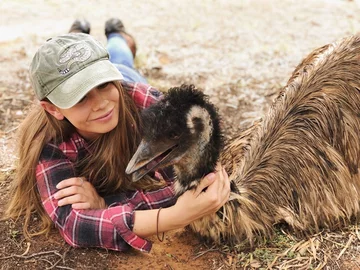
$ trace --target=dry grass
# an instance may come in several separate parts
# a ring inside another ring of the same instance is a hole
[[[359,248],[360,240],[357,228],[356,226],[347,228],[340,232],[322,232],[309,237],[300,238],[296,238],[290,234],[283,231],[278,231],[274,239],[263,244],[251,252],[228,253],[232,260],[236,260],[236,266],[243,268],[250,267],[256,269],[339,269],[358,269],[360,261],[356,254]]]

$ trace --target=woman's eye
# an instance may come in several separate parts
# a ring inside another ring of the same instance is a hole
[[[101,89],[102,89],[106,88],[109,84],[111,82],[107,82],[105,83],[104,83],[100,85],[96,88]]]
[[[86,95],[76,104],[79,104],[83,102],[86,98],[87,96]]]

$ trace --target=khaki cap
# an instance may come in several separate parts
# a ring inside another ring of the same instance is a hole
[[[45,44],[41,46],[34,56],[30,66],[30,79],[37,98],[40,100],[47,98],[55,105],[62,109],[66,109],[71,107],[78,103],[90,90],[97,86],[106,82],[113,81],[122,80],[123,76],[109,60],[109,55],[105,47],[102,45],[90,35],[81,33],[72,33],[49,39]]]

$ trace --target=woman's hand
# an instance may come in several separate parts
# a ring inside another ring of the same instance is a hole
[[[58,206],[62,206],[71,204],[73,209],[102,209],[107,207],[103,198],[99,196],[93,185],[85,179],[81,177],[74,177],[61,181],[56,187],[60,190],[54,194],[54,198],[58,200]]]
[[[187,191],[179,197],[175,205],[161,210],[157,209],[145,210],[136,210],[133,231],[136,234],[141,237],[147,237],[154,234],[171,230],[181,228],[202,217],[216,212],[218,209],[228,201],[230,193],[230,182],[227,173],[219,163],[216,168],[216,172],[211,173],[205,176],[201,181],[198,187],[194,190]]]
[[[195,220],[207,215],[211,214],[215,212],[223,205],[228,201],[230,193],[230,182],[227,175],[226,170],[222,168],[221,164],[217,164],[216,171],[209,174],[204,177],[196,189],[187,191],[182,195],[178,198],[177,202],[174,207],[177,208],[177,212],[180,216],[184,217],[184,225],[187,225]],[[207,189],[203,191],[206,187]]]

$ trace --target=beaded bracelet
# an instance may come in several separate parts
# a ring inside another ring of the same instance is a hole
[[[159,222],[159,215],[162,208],[161,206],[158,210],[157,215],[157,222],[156,227],[157,233],[157,237],[160,242],[163,242],[164,238],[164,231],[162,234],[162,238],[159,237],[159,228],[158,230]]]

